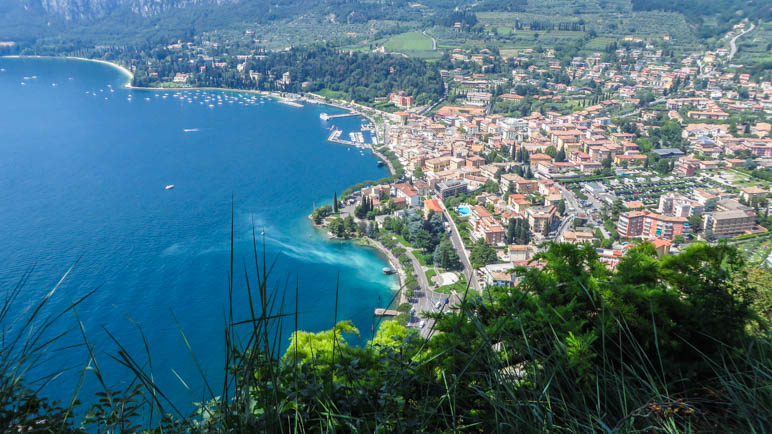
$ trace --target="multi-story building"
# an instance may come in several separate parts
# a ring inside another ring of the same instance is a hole
[[[531,207],[526,210],[526,213],[531,231],[535,233],[544,233],[546,228],[550,230],[555,219],[556,208],[552,205],[547,207]]]
[[[703,221],[703,229],[712,231],[715,236],[720,237],[728,237],[742,234],[751,229],[755,226],[756,218],[754,213],[741,210],[727,210],[725,211],[716,211],[705,214]]]
[[[708,213],[703,217],[703,229],[712,231],[715,236],[720,237],[728,237],[742,234],[754,228],[756,221],[756,213],[753,208],[743,205],[735,199],[722,199],[717,202],[715,211]]]
[[[460,193],[467,193],[467,182],[460,180],[448,180],[436,184],[435,188],[442,200]]]
[[[406,95],[404,91],[400,91],[395,93],[390,94],[389,101],[396,106],[402,108],[410,108],[413,104],[413,96]]]
[[[668,216],[662,215],[647,211],[629,211],[620,215],[617,225],[617,230],[620,236],[629,238],[640,237],[650,239],[660,238],[671,240],[676,236],[684,233],[689,220],[683,217]]]
[[[661,196],[660,195],[659,204],[657,211],[661,214],[670,216],[683,217],[687,218],[693,215],[698,215],[702,214],[704,210],[704,206],[697,202],[693,201],[686,197],[678,193],[671,192]]]

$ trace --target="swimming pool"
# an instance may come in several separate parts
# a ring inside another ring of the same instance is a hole
[[[470,213],[470,209],[469,206],[459,206],[457,209],[458,213],[463,216],[467,215]]]

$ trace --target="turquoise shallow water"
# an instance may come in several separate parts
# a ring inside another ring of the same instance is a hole
[[[174,322],[175,315],[207,374],[217,384],[222,365],[223,329],[227,305],[231,196],[234,200],[236,292],[242,296],[234,311],[237,318],[246,316],[244,267],[253,270],[251,223],[266,233],[268,258],[277,260],[271,279],[272,288],[289,288],[284,305],[294,307],[295,280],[299,281],[300,328],[316,331],[332,327],[336,277],[340,274],[339,319],[352,319],[366,339],[370,335],[373,308],[388,301],[395,279],[380,272],[385,263],[374,251],[345,243],[329,243],[305,219],[313,207],[355,183],[389,175],[371,154],[326,142],[329,125],[319,119],[320,112],[337,113],[335,108],[319,106],[291,107],[266,100],[264,104],[217,103],[218,92],[190,93],[191,103],[166,92],[120,89],[126,78],[110,66],[64,59],[0,59],[0,148],[0,295],[5,295],[25,271],[35,266],[17,309],[37,303],[77,259],[81,258],[45,311],[52,314],[94,287],[100,289],[77,310],[94,345],[109,383],[120,387],[129,377],[106,356],[116,351],[103,329],[107,329],[137,354],[144,352],[140,335],[132,320],[142,327],[150,343],[155,376],[178,404],[200,399],[202,384]],[[76,348],[53,355],[39,371],[56,367],[70,370],[44,389],[47,395],[67,400],[87,357],[84,350]],[[334,124],[345,132],[359,130],[360,118],[335,119]],[[170,370],[175,369],[197,393],[189,395]],[[82,396],[97,390],[95,379],[89,378]],[[75,316],[67,315],[60,327],[75,327]],[[62,343],[81,342],[76,333]],[[290,321],[282,340],[289,335]]]

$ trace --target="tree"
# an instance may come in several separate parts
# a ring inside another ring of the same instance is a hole
[[[341,238],[345,236],[345,228],[343,220],[338,217],[334,217],[329,223],[328,228],[331,233],[336,236]]]
[[[433,256],[433,263],[446,270],[457,270],[461,268],[461,263],[457,252],[450,241],[446,239],[440,242],[435,249]]]
[[[479,239],[473,244],[470,255],[470,260],[471,264],[474,268],[478,268],[497,262],[497,257],[495,249],[491,246],[483,239]]]
[[[757,166],[757,163],[751,158],[747,158],[743,163],[743,168],[747,169],[748,170],[755,170]]]
[[[544,150],[544,152],[547,156],[548,155],[553,158],[556,158],[557,154],[557,151],[555,147],[551,145]]]
[[[417,233],[414,238],[413,242],[415,246],[422,249],[427,252],[432,250],[434,248],[434,244],[432,234],[428,231],[422,228]]]
[[[318,225],[322,223],[323,219],[331,215],[332,211],[332,207],[329,205],[324,205],[312,211],[312,218],[314,223]]]
[[[689,225],[692,231],[700,231],[702,228],[702,216],[700,215],[693,215],[689,217]]]
[[[715,211],[717,204],[717,199],[715,198],[710,198],[705,201],[704,208],[705,212],[710,212]]]
[[[562,199],[558,202],[557,207],[557,211],[561,216],[564,215],[566,209],[565,204],[565,200]]]
[[[339,210],[338,205],[337,192],[334,192],[333,205],[333,213],[338,213]]]
[[[506,237],[508,245],[514,243],[518,236],[518,231],[519,229],[518,224],[518,220],[510,217],[508,224]]]
[[[525,245],[530,243],[531,236],[530,227],[529,223],[527,219],[520,219],[520,221],[518,233],[517,244]]]
[[[416,167],[413,173],[413,178],[416,179],[423,179],[425,176],[424,172],[423,172],[421,167],[419,166],[420,167]]]
[[[495,182],[491,180],[487,180],[483,186],[483,190],[487,193],[498,193],[499,191],[499,185]]]
[[[665,174],[670,172],[671,171],[671,167],[669,161],[665,159],[662,159],[657,162],[656,167],[656,171],[662,174]]]
[[[602,167],[606,169],[610,169],[612,165],[613,162],[610,156],[609,156],[605,158],[601,161],[601,163]]]
[[[563,162],[566,161],[566,153],[564,149],[562,147],[557,153],[555,157],[555,161],[559,162]]]

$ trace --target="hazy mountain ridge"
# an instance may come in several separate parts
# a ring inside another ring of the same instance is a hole
[[[11,2],[11,10],[15,8],[22,10],[33,16],[42,14],[46,20],[63,20],[67,22],[85,22],[103,18],[115,12],[129,12],[145,18],[153,17],[170,10],[200,5],[219,5],[225,3],[232,3],[236,0],[21,0],[15,0],[16,6]]]

